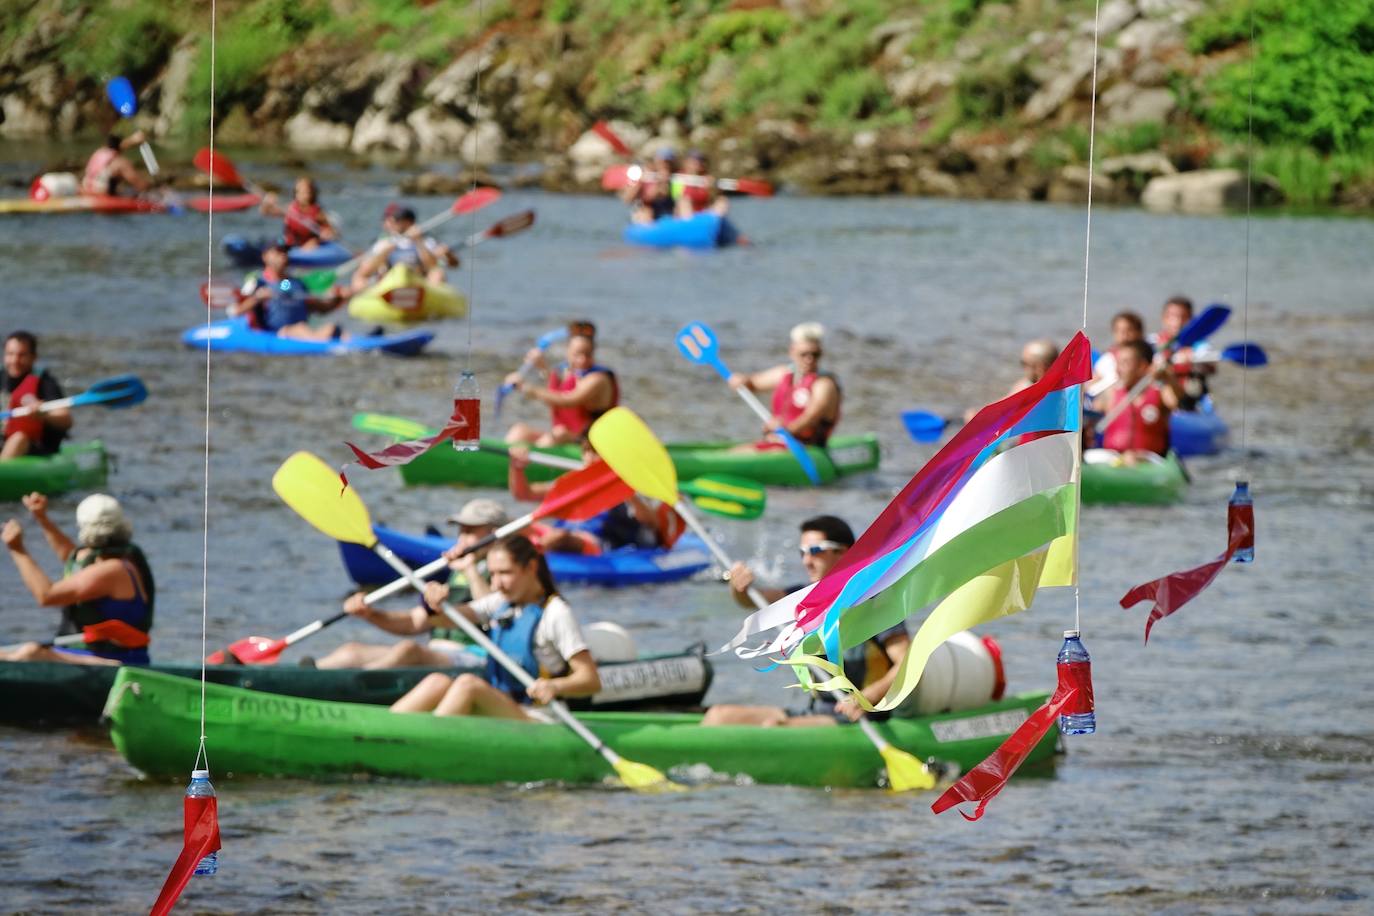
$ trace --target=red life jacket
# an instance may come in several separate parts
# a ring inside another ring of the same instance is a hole
[[[793,372],[788,372],[775,389],[772,400],[772,412],[784,425],[789,424],[801,416],[809,402],[813,385],[819,378],[829,378],[839,388],[838,379],[832,374],[823,372],[807,374],[797,381]],[[840,417],[838,407],[832,420],[821,419],[816,425],[794,433],[794,437],[802,443],[823,446],[839,421]]]
[[[581,379],[587,375],[600,372],[609,376],[612,388],[612,401],[608,407],[595,411],[580,407],[555,407],[551,409],[553,426],[564,426],[573,436],[580,435],[597,419],[611,408],[617,405],[619,400],[618,381],[613,371],[603,366],[595,364],[580,372],[570,370],[565,363],[556,371],[550,374],[548,387],[551,391],[565,393],[572,391]]]
[[[37,444],[41,442],[43,433],[43,423],[42,416],[38,414],[31,414],[26,416],[8,419],[3,426],[3,438],[7,439],[17,433],[23,433],[31,443]],[[22,399],[29,395],[38,396],[40,378],[38,374],[31,372],[13,389],[8,406],[10,410],[22,406]]]
[[[325,224],[326,220],[323,209],[316,203],[304,207],[294,200],[288,206],[284,220],[283,237],[288,246],[297,247],[311,240],[319,237],[316,230],[309,228],[312,224],[317,229]]]
[[[1162,395],[1159,388],[1151,386],[1110,424],[1103,435],[1103,447],[1114,451],[1148,451],[1163,455],[1167,453],[1169,446],[1169,411],[1163,403]],[[1112,393],[1110,406],[1114,407],[1124,399],[1128,392],[1118,387]]]

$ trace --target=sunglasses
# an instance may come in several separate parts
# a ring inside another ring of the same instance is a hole
[[[822,354],[822,350],[808,350],[806,351],[798,351],[796,355],[799,358],[819,358]]]
[[[809,556],[814,557],[826,552],[842,550],[847,546],[830,540],[826,540],[816,544],[804,546],[799,549],[799,553],[803,559]]]

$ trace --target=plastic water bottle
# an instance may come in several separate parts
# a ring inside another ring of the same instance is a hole
[[[192,780],[185,793],[186,798],[214,798],[216,794],[214,789],[209,780],[210,773],[208,769],[199,769],[192,772]],[[218,860],[218,851],[214,851],[203,857],[194,870],[194,876],[211,876],[217,874]]]
[[[1059,728],[1064,735],[1076,735],[1091,734],[1096,730],[1091,678],[1091,660],[1079,637],[1079,630],[1072,629],[1064,631],[1064,642],[1058,656],[1058,675],[1060,688],[1074,686],[1078,692],[1074,700],[1064,707],[1059,718]]]
[[[451,422],[463,421],[468,425],[453,435],[452,444],[454,449],[461,452],[476,451],[480,443],[480,389],[473,372],[466,370],[461,373],[460,378],[454,390],[454,411]]]
[[[1234,492],[1229,501],[1228,510],[1228,532],[1235,521],[1243,521],[1250,532],[1232,556],[1232,563],[1252,563],[1254,559],[1254,518],[1253,503],[1249,488],[1248,481],[1237,481]]]

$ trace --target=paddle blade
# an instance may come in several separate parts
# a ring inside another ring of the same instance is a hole
[[[220,309],[229,308],[237,304],[242,298],[239,287],[226,281],[203,282],[200,286],[200,296],[203,302],[212,308]]]
[[[534,210],[527,210],[502,219],[486,230],[484,234],[486,238],[496,238],[507,237],[530,228],[534,224],[536,216]]]
[[[1267,365],[1269,361],[1266,352],[1260,345],[1246,342],[1234,344],[1227,347],[1222,351],[1221,358],[1236,363],[1246,368],[1261,367]]]
[[[106,88],[108,99],[123,119],[131,117],[137,112],[137,97],[129,80],[121,75],[109,81]]]
[[[732,191],[741,194],[757,196],[774,196],[774,186],[765,180],[742,178],[729,181],[729,187],[726,187],[726,181],[720,182],[722,190]]]
[[[718,343],[713,331],[702,322],[692,322],[682,328],[677,335],[678,347],[683,356],[693,363],[711,365],[718,350]]]
[[[481,209],[497,201],[503,195],[499,189],[491,187],[479,187],[463,194],[455,201],[451,209],[455,215],[461,215]]]
[[[766,506],[766,491],[751,480],[720,475],[707,476],[681,483],[681,492],[691,497],[695,505],[703,510],[719,516],[744,520],[756,519],[762,515]]]
[[[1176,339],[1168,345],[1170,349],[1174,349],[1191,346],[1207,338],[1224,324],[1229,318],[1232,309],[1224,305],[1215,303],[1210,305],[1181,329]]]
[[[616,772],[620,779],[627,787],[636,791],[655,792],[685,791],[685,787],[672,782],[662,773],[651,766],[617,757],[613,765]]]
[[[614,152],[623,156],[632,156],[633,152],[623,139],[604,121],[599,120],[592,125],[592,130],[609,144]]]
[[[931,443],[939,440],[949,421],[945,418],[927,411],[918,410],[904,411],[901,415],[904,426],[913,440],[919,443]]]
[[[102,401],[107,407],[118,409],[128,408],[141,403],[146,400],[148,393],[145,385],[137,377],[130,377],[118,388],[108,390],[109,396]]]
[[[247,193],[240,194],[193,197],[186,201],[186,205],[192,209],[201,212],[231,212],[249,209],[258,205],[262,198],[255,194]]]
[[[274,474],[272,480],[273,489],[283,501],[314,527],[331,538],[371,548],[377,541],[366,506],[351,486],[341,489],[338,474],[316,455],[302,451],[291,455]]]
[[[901,792],[932,789],[936,786],[937,778],[924,763],[912,755],[887,743],[879,750],[887,768],[889,786],[893,792]]]
[[[607,462],[599,460],[587,466],[568,473],[556,479],[545,498],[532,514],[535,520],[554,516],[574,521],[589,519],[626,501],[634,495],[634,490],[620,478]]]
[[[588,434],[591,443],[597,452],[624,482],[637,492],[671,506],[676,504],[679,496],[676,470],[666,449],[642,419],[625,407],[615,407],[592,424]]]
[[[200,148],[193,158],[193,164],[197,169],[210,175],[220,182],[231,186],[242,187],[244,183],[232,162],[221,154],[213,152],[208,148]]]
[[[226,651],[243,664],[277,664],[280,654],[288,645],[284,639],[273,639],[261,636],[251,636],[230,644]]]
[[[604,171],[601,178],[601,186],[603,190],[612,191],[617,191],[622,189],[638,178],[639,173],[638,167],[620,164],[607,167]],[[635,170],[635,177],[631,178],[631,169]]]
[[[82,628],[82,637],[86,643],[110,642],[127,649],[143,648],[149,644],[149,634],[129,624],[119,620],[108,620]]]
[[[536,347],[541,350],[546,350],[554,344],[567,339],[569,335],[568,328],[565,326],[546,332],[539,337],[536,342]]]

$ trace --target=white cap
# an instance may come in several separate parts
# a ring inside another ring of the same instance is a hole
[[[207,769],[194,769],[191,774],[191,779],[209,779],[210,775],[210,771]]]
[[[1064,631],[1064,638],[1079,638],[1081,632],[1077,629],[1069,629]]]

